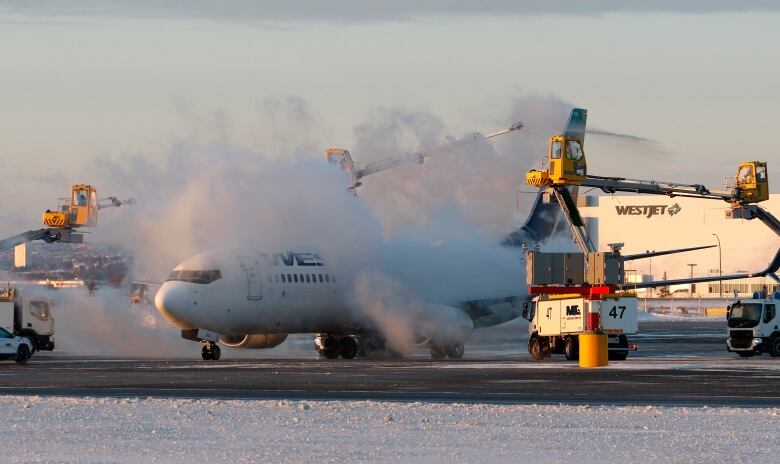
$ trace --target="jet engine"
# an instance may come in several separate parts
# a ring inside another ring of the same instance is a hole
[[[235,335],[219,334],[219,342],[226,347],[240,349],[263,349],[276,347],[286,340],[288,334],[253,334]]]

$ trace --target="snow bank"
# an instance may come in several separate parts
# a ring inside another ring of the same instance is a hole
[[[680,462],[775,461],[780,441],[780,409],[532,405],[452,404],[324,401],[281,401],[27,397],[0,396],[0,429],[5,442],[16,445],[4,447],[2,462],[103,462],[132,463],[207,462],[464,462],[539,462]]]

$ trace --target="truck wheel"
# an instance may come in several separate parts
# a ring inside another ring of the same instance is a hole
[[[626,335],[620,335],[619,337],[618,348],[622,349],[619,351],[608,351],[608,360],[614,360],[623,361],[627,359],[628,353],[628,341]]]
[[[578,353],[577,338],[569,336],[565,339],[564,346],[564,352],[566,359],[570,361],[574,361],[578,359]]]
[[[780,357],[780,336],[773,338],[771,345],[771,350],[770,352],[771,356],[776,357]]]
[[[544,356],[543,350],[540,341],[538,337],[533,337],[529,343],[529,350],[531,357],[535,360],[542,360]]]
[[[18,364],[26,365],[29,360],[30,356],[31,356],[29,347],[25,344],[23,344],[18,347],[17,356],[15,360]]]
[[[754,353],[752,351],[750,352],[742,351],[738,351],[737,353],[740,357],[745,358],[753,357]]]

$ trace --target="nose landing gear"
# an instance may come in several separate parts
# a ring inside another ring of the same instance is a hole
[[[203,360],[219,360],[221,355],[221,349],[217,344],[210,341],[204,341],[204,345],[202,349],[201,353]]]

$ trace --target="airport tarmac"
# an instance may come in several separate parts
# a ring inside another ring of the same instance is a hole
[[[330,361],[318,358],[307,349],[298,356],[286,358],[263,358],[260,350],[251,358],[231,358],[234,352],[225,350],[222,361],[208,362],[194,359],[132,359],[90,356],[36,355],[27,366],[3,365],[0,369],[0,394],[45,395],[298,399],[361,399],[412,401],[596,404],[780,406],[780,360],[767,355],[745,360],[725,351],[723,321],[654,321],[640,323],[639,351],[630,355],[628,360],[597,369],[582,369],[558,355],[539,363],[531,360],[525,348],[527,335],[509,327],[478,332],[467,348],[468,357],[459,361],[433,362],[422,353],[401,359],[377,358]]]

